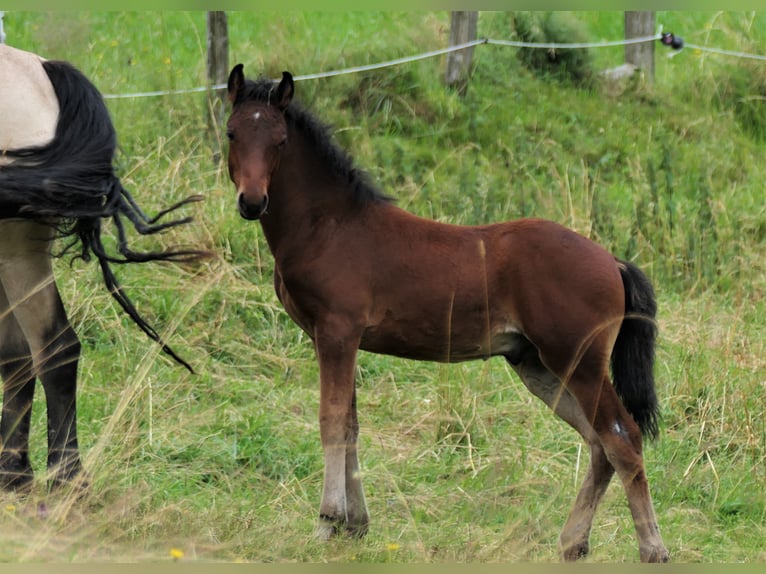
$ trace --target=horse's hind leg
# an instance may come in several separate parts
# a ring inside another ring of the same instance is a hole
[[[581,434],[590,447],[590,467],[560,537],[560,547],[565,560],[571,561],[587,555],[589,551],[589,538],[593,520],[600,501],[607,488],[614,473],[614,469],[607,459],[596,434],[578,403],[561,382],[559,378],[544,366],[539,357],[537,349],[530,344],[525,352],[509,362],[528,389],[560,417]]]
[[[0,374],[4,382],[2,416],[0,423],[0,488],[18,490],[24,490],[28,488],[33,478],[33,471],[29,459],[29,438],[31,411],[35,384],[35,377],[32,371],[32,361],[28,344],[9,306],[5,292],[0,283]]]
[[[47,226],[19,220],[3,221],[3,242],[0,246],[0,280],[15,318],[29,345],[34,372],[41,380],[46,396],[48,420],[48,468],[53,486],[70,480],[81,470],[76,431],[76,388],[77,368],[80,352],[80,343],[68,320],[53,277],[48,248],[52,230]]]
[[[616,471],[623,484],[634,523],[639,549],[640,557],[643,562],[667,562],[669,557],[668,552],[661,538],[657,521],[651,498],[642,455],[642,438],[638,426],[622,404],[607,374],[601,374],[601,383],[594,386],[593,377],[582,377],[579,367],[571,379],[569,387],[576,396],[599,439],[605,456]]]
[[[589,550],[589,537],[595,513],[615,471],[613,467],[607,458],[601,445],[597,441],[589,444],[590,450],[590,465],[585,479],[578,494],[574,505],[570,513],[560,536],[560,545],[565,560],[575,560],[588,554]]]

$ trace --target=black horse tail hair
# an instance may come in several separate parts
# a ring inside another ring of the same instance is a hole
[[[52,84],[59,103],[59,116],[54,138],[47,144],[2,152],[12,163],[0,167],[0,202],[3,214],[37,220],[54,226],[60,238],[73,238],[57,256],[63,256],[80,242],[81,250],[77,256],[88,262],[92,254],[98,259],[105,283],[111,294],[133,321],[172,358],[193,373],[193,369],[164,343],[159,335],[140,315],[121,287],[109,265],[153,261],[187,262],[210,256],[209,252],[197,250],[133,251],[128,245],[124,218],[142,235],[149,235],[191,221],[191,216],[159,223],[160,219],[182,206],[201,200],[202,196],[194,195],[172,205],[152,218],[146,216],[115,174],[113,164],[116,148],[116,132],[101,94],[86,76],[68,62],[58,61],[43,61],[43,66]],[[102,220],[112,220],[117,233],[117,247],[121,256],[108,255],[101,240]]]
[[[635,265],[629,262],[618,261],[625,292],[625,315],[611,356],[611,367],[614,386],[624,405],[640,428],[642,435],[651,439],[656,439],[658,432],[659,407],[655,390],[654,373],[655,348],[657,333],[656,315],[657,307],[653,288],[647,276]]]

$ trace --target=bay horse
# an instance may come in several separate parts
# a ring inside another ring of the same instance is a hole
[[[81,250],[74,255],[86,260],[95,255],[110,293],[132,320],[172,358],[191,371],[191,366],[162,341],[158,333],[140,316],[110,268],[110,263],[157,261],[189,261],[206,255],[202,251],[184,250],[137,252],[128,247],[124,217],[142,234],[150,234],[191,221],[188,217],[158,224],[161,217],[183,205],[201,198],[193,195],[150,218],[143,213],[112,169],[116,147],[116,133],[100,93],[85,75],[68,62],[50,61],[30,52],[0,44],[0,374],[4,382],[0,440],[0,487],[26,491],[34,478],[29,458],[30,417],[36,378],[42,382],[47,404],[48,446],[47,464],[52,487],[72,481],[81,471],[76,424],[76,384],[81,345],[69,321],[53,276],[51,256],[66,254],[79,243]],[[113,222],[121,256],[109,255],[101,239],[102,220]],[[69,242],[58,255],[51,252],[52,243],[62,237]]]
[[[416,216],[395,206],[392,199],[375,188],[366,173],[356,168],[350,155],[333,142],[328,128],[295,100],[292,74],[284,71],[280,81],[246,79],[240,63],[229,74],[227,89],[232,109],[227,124],[229,175],[237,190],[236,206],[245,220],[258,220],[275,261],[274,283],[277,296],[291,318],[312,339],[320,371],[319,431],[324,454],[324,478],[317,533],[323,540],[337,534],[365,536],[369,522],[357,452],[359,428],[355,384],[357,349],[418,360],[453,362],[504,356],[529,390],[582,435],[590,450],[590,468],[559,539],[564,560],[575,560],[589,552],[589,535],[597,507],[615,471],[623,483],[635,527],[641,561],[662,562],[668,560],[653,508],[642,456],[642,436],[657,437],[658,407],[653,378],[656,303],[653,288],[645,274],[633,263],[618,260],[595,242],[556,223],[536,218],[476,226],[449,225]]]

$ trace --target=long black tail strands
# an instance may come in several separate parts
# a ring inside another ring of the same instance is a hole
[[[193,195],[168,207],[152,218],[145,215],[114,172],[113,164],[116,148],[116,133],[100,92],[80,71],[67,62],[45,61],[43,66],[51,81],[59,103],[59,117],[54,139],[46,145],[2,152],[14,162],[0,168],[0,202],[4,207],[4,213],[46,222],[56,227],[60,238],[72,238],[57,255],[64,255],[79,243],[82,248],[78,256],[87,262],[93,254],[98,259],[106,286],[114,298],[137,325],[171,357],[192,372],[190,365],[176,354],[140,315],[119,284],[109,265],[154,261],[189,262],[210,256],[209,252],[191,249],[141,252],[129,249],[125,218],[140,235],[150,235],[191,221],[191,217],[162,221],[164,217],[189,204],[203,199],[198,195]],[[102,220],[111,220],[116,230],[119,256],[108,254],[101,240]]]
[[[121,286],[114,275],[106,259],[99,258],[99,262],[104,280],[106,285],[113,297],[145,334],[160,345],[162,350],[180,364],[186,368],[193,374],[194,371],[191,365],[174,352],[162,339],[155,329],[144,320],[139,314],[131,301],[124,292]]]

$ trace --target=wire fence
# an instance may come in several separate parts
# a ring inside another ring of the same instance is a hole
[[[581,49],[620,46],[650,42],[660,40],[662,36],[661,31],[651,36],[613,41],[586,43],[536,43],[484,38],[410,56],[380,62],[372,64],[351,67],[335,70],[293,76],[295,81],[319,79],[386,68],[431,58],[481,45],[495,45],[520,48],[547,49]],[[217,84],[209,87],[199,87],[182,90],[157,91],[122,94],[105,94],[103,98],[110,99],[147,97],[199,92],[225,88],[226,84]]]
[[[688,48],[705,52],[728,56],[766,61],[766,55],[751,54],[738,51],[725,50],[718,48],[688,43],[684,45]],[[675,52],[670,55],[674,56]]]
[[[754,59],[766,62],[766,55],[761,55],[723,49],[684,42],[681,38],[669,33],[663,33],[661,25],[655,35],[611,41],[576,43],[538,43],[484,38],[410,56],[369,64],[328,71],[293,76],[295,81],[319,79],[375,70],[423,60],[481,45],[494,45],[508,47],[555,50],[576,49],[593,49],[622,46],[659,41],[674,50],[668,56],[677,56],[686,48],[725,56]],[[173,90],[165,90],[119,94],[104,94],[105,99],[137,98],[200,92],[225,88],[227,84],[216,84],[210,86]]]
[[[674,50],[668,56],[677,56],[686,48],[701,52],[706,52],[718,55],[766,61],[766,55],[754,54],[689,43],[684,43],[682,39],[672,34],[662,32],[662,25],[656,34],[649,36],[611,41],[576,43],[538,43],[484,38],[410,56],[384,61],[377,63],[295,76],[295,81],[319,79],[380,69],[427,59],[481,45],[495,45],[507,47],[556,50],[575,49],[594,49],[630,45],[658,41]],[[127,99],[203,92],[225,88],[226,84],[210,85],[185,89],[149,91],[120,94],[103,94],[104,99]],[[0,44],[5,43],[5,35],[3,27],[4,12],[0,10]]]

